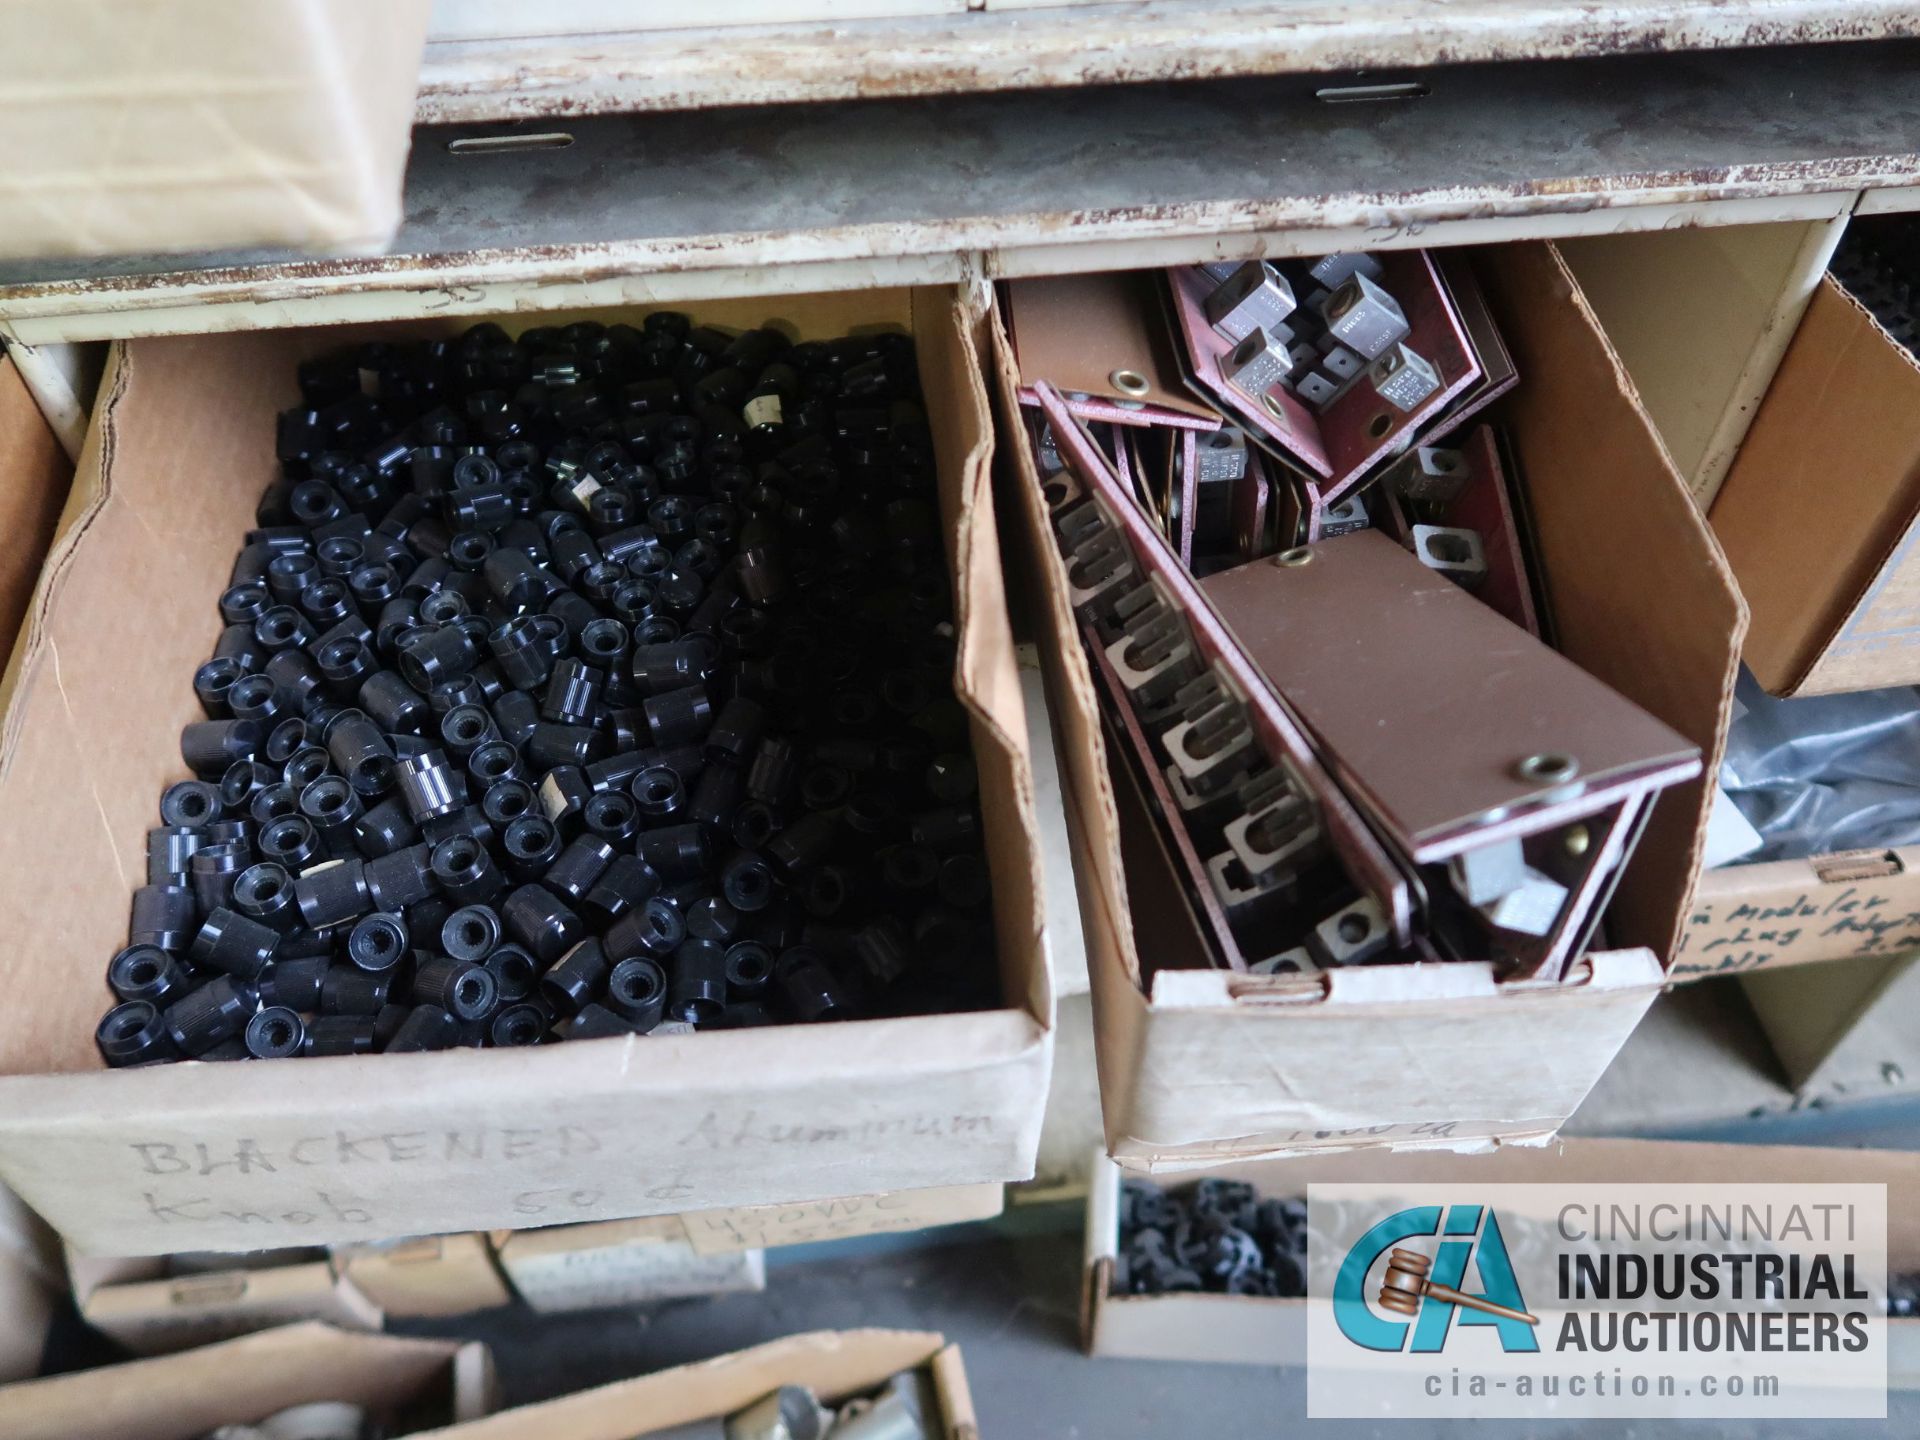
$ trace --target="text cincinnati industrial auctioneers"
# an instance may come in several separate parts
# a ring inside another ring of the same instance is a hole
[[[1554,1345],[1561,1352],[1703,1351],[1765,1353],[1859,1352],[1870,1344],[1868,1318],[1879,1297],[1856,1271],[1854,1211],[1847,1203],[1752,1204],[1734,1203],[1574,1204],[1562,1205],[1554,1222],[1561,1242],[1582,1248],[1557,1253],[1557,1298],[1565,1308]],[[1642,1302],[1633,1308],[1597,1308],[1585,1302]],[[1686,1246],[1649,1253],[1619,1246]]]

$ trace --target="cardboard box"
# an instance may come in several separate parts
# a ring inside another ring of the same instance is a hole
[[[263,0],[239,6],[219,0],[176,0],[160,10],[136,0],[11,0],[0,58],[0,88],[12,97],[0,122],[1,255],[41,257],[269,246],[364,251],[383,247],[397,229],[428,0],[335,3],[319,0]]]
[[[667,1216],[512,1233],[496,1240],[498,1261],[520,1297],[537,1312],[559,1312],[723,1293],[757,1292],[765,1288],[764,1251],[756,1249],[703,1253],[694,1248],[679,1217]]]
[[[1914,549],[1920,527],[1920,363],[1891,338],[1874,317],[1829,274],[1813,296],[1711,510],[1712,525],[1752,610],[1745,659],[1764,689],[1782,697],[1877,688],[1920,681],[1920,558]]]
[[[330,1258],[335,1271],[392,1318],[439,1317],[482,1311],[511,1303],[511,1294],[496,1265],[487,1235],[462,1233],[335,1248]]]
[[[1920,1084],[1920,1035],[1916,1035],[1912,1019],[1920,1002],[1920,953],[1864,956],[1814,968],[1742,974],[1739,981],[1790,1085],[1801,1094],[1863,1097]]]
[[[154,1355],[184,1350],[299,1321],[322,1322],[345,1330],[380,1331],[384,1319],[381,1308],[316,1252],[297,1262],[174,1274],[163,1257],[95,1258],[70,1250],[66,1259],[75,1301],[84,1320],[135,1354]]]
[[[737,1411],[784,1385],[806,1385],[829,1406],[876,1388],[900,1371],[928,1367],[940,1406],[939,1425],[929,1433],[943,1440],[977,1440],[978,1430],[959,1349],[932,1333],[870,1329],[804,1333],[712,1359],[494,1414],[483,1420],[428,1432],[418,1440],[632,1440]]]
[[[5,1187],[0,1185],[0,1384],[34,1376],[39,1371],[54,1312],[66,1290],[57,1237]]]
[[[1920,945],[1920,847],[1851,851],[1790,860],[1730,865],[1702,873],[1670,973],[1675,981],[1867,956],[1889,956]]]
[[[1037,622],[1068,789],[1068,810],[1087,944],[1108,1151],[1126,1166],[1152,1170],[1319,1148],[1469,1146],[1545,1141],[1579,1104],[1657,993],[1689,903],[1709,805],[1704,779],[1665,792],[1607,916],[1614,949],[1590,953],[1559,986],[1495,985],[1488,966],[1368,967],[1332,972],[1324,996],[1310,1002],[1281,1001],[1275,980],[1211,969],[1160,966],[1195,954],[1185,903],[1125,771],[1110,772],[1091,679],[1070,610],[1027,449],[1008,445],[1020,551],[1045,599]],[[1564,653],[1699,745],[1711,776],[1723,745],[1745,613],[1711,537],[1570,274],[1551,245],[1531,242],[1475,252],[1475,269],[1521,374],[1520,384],[1489,413],[1512,439],[1536,521],[1538,553]],[[1014,426],[1016,373],[1002,326],[995,346],[1003,425]]]
[[[189,679],[218,633],[216,599],[261,490],[273,474],[274,412],[294,401],[296,360],[375,334],[456,333],[455,323],[131,341],[115,346],[77,478],[75,500],[34,603],[0,737],[0,813],[35,816],[34,824],[0,827],[0,934],[34,939],[0,949],[0,1175],[82,1251],[142,1254],[346,1242],[479,1229],[520,1228],[876,1191],[1015,1180],[1031,1174],[1050,1064],[1053,1003],[1045,955],[1031,773],[988,480],[992,440],[973,329],[980,317],[957,289],[921,288],[703,305],[702,322],[745,327],[773,319],[811,336],[882,324],[914,329],[936,450],[942,516],[961,617],[956,687],[972,713],[1004,1007],[976,1013],[568,1043],[536,1048],[104,1070],[91,1039],[108,997],[100,975],[125,935],[126,898],[142,873],[144,834],[160,789],[181,774],[177,733],[197,712]]]
[[[0,352],[0,535],[6,538],[0,546],[0,676],[6,673],[14,645],[71,486],[73,466],[10,357]]]
[[[1897,1201],[1920,1188],[1920,1153],[1603,1139],[1568,1139],[1543,1149],[1504,1148],[1490,1157],[1429,1154],[1321,1156],[1207,1168],[1163,1181],[1171,1188],[1213,1175],[1254,1183],[1263,1198],[1304,1197],[1312,1183],[1544,1183],[1693,1182],[1775,1184],[1864,1182],[1888,1186],[1888,1255],[1894,1273],[1920,1272],[1920,1212]],[[1096,1164],[1088,1197],[1081,1323],[1083,1347],[1094,1356],[1275,1365],[1305,1365],[1307,1340],[1306,1300],[1191,1293],[1145,1296],[1109,1293],[1118,1243],[1121,1170],[1111,1163]],[[1889,1320],[1889,1381],[1901,1388],[1920,1388],[1920,1319]]]
[[[332,1400],[403,1413],[411,1428],[474,1421],[492,1409],[494,1385],[490,1354],[483,1344],[346,1333],[316,1322],[289,1326],[175,1355],[0,1387],[0,1432],[10,1440],[198,1440],[220,1425],[252,1423],[293,1406]]]

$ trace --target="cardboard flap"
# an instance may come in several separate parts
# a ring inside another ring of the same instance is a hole
[[[1915,604],[1912,584],[1881,573],[1912,545],[1912,528],[1920,503],[1920,429],[1910,422],[1920,410],[1920,363],[1829,275],[1818,286],[1715,501],[1711,521],[1753,614],[1746,660],[1765,689],[1779,695],[1828,693],[1920,679],[1920,658],[1901,662],[1885,653],[1912,645]]]
[[[251,1423],[292,1405],[331,1400],[381,1407],[404,1403],[447,1372],[459,1346],[458,1342],[350,1334],[313,1322],[272,1330],[176,1355],[0,1387],[0,1432],[10,1440],[194,1440],[223,1423]]]
[[[1535,520],[1537,551],[1564,655],[1700,747],[1705,773],[1661,794],[1608,913],[1614,941],[1672,958],[1704,844],[1711,778],[1719,769],[1747,612],[1720,551],[1571,274],[1551,243],[1526,243],[1477,253],[1475,270],[1524,380],[1489,413],[1508,429]]]
[[[895,1373],[926,1364],[946,1346],[942,1336],[932,1333],[872,1329],[816,1332],[792,1336],[740,1352],[509,1410],[470,1423],[421,1433],[414,1440],[633,1440],[633,1436],[731,1412],[786,1384],[808,1384],[826,1404],[879,1385]]]

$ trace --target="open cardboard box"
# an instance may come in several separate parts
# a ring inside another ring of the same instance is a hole
[[[164,1257],[94,1257],[69,1250],[67,1264],[75,1302],[85,1321],[136,1355],[166,1354],[300,1321],[322,1322],[343,1330],[380,1331],[385,1320],[381,1308],[345,1276],[337,1274],[324,1255],[309,1252],[278,1263],[171,1274]]]
[[[931,1440],[978,1440],[979,1433],[959,1349],[933,1333],[870,1329],[802,1333],[745,1350],[495,1414],[482,1420],[428,1432],[418,1440],[632,1440],[738,1411],[784,1385],[807,1385],[824,1404],[834,1405],[880,1386],[898,1372],[925,1367],[930,1373],[940,1414],[928,1417]]]
[[[1051,1060],[1053,1003],[1044,949],[1030,762],[988,479],[992,440],[971,311],[959,290],[926,287],[701,306],[702,323],[745,327],[772,320],[811,337],[882,325],[914,331],[934,438],[960,634],[956,686],[971,715],[994,907],[1003,1008],[975,1013],[568,1043],[527,1049],[104,1069],[91,1038],[109,996],[100,977],[125,934],[127,896],[143,871],[144,834],[163,785],[182,775],[177,733],[198,712],[189,680],[218,631],[216,599],[273,465],[274,413],[294,402],[297,360],[377,334],[455,333],[452,323],[132,341],[114,346],[66,520],[36,594],[0,733],[0,813],[33,819],[0,830],[0,978],[0,1174],[81,1251],[121,1254],[285,1246],[551,1224],[1022,1178],[1032,1173]]]
[[[0,353],[0,538],[0,670],[4,674],[72,482],[73,466],[11,359]]]
[[[336,1274],[352,1284],[391,1318],[442,1317],[492,1309],[511,1303],[512,1296],[495,1262],[488,1236],[470,1232],[334,1247],[329,1258]]]
[[[1751,864],[1733,864],[1702,872],[1669,976],[1676,981],[1862,957],[1891,957],[1920,945],[1920,846],[1894,849],[1854,851]]]
[[[1399,1154],[1320,1155],[1201,1169],[1160,1181],[1173,1189],[1212,1175],[1253,1184],[1263,1198],[1303,1198],[1314,1183],[1525,1184],[1690,1183],[1753,1184],[1872,1183],[1888,1186],[1888,1262],[1894,1274],[1920,1272],[1920,1211],[1896,1202],[1920,1188],[1920,1153],[1609,1139],[1568,1139],[1545,1148],[1504,1147],[1493,1155]],[[1081,1322],[1083,1347],[1093,1356],[1304,1366],[1307,1356],[1307,1303],[1304,1298],[1271,1298],[1202,1293],[1139,1295],[1110,1293],[1119,1237],[1121,1169],[1101,1158],[1093,1170],[1087,1205]],[[1889,1320],[1889,1382],[1901,1388],[1920,1388],[1920,1318]]]
[[[484,1344],[348,1333],[317,1323],[292,1325],[174,1355],[0,1387],[0,1434],[11,1440],[198,1440],[220,1425],[253,1423],[292,1406],[336,1400],[404,1415],[406,1426],[400,1433],[475,1420],[492,1410],[495,1388],[490,1354]]]
[[[1286,1002],[1277,980],[1200,967],[1184,901],[1127,773],[1110,771],[1091,677],[1069,607],[1032,460],[1025,445],[1007,444],[1019,554],[1036,579],[1040,647],[1067,777],[1068,813],[1092,985],[1101,1091],[1109,1152],[1124,1165],[1152,1170],[1304,1150],[1369,1146],[1462,1148],[1545,1141],[1581,1102],[1660,989],[1697,874],[1709,799],[1704,779],[1662,795],[1607,917],[1613,947],[1587,954],[1558,986],[1497,985],[1485,964],[1365,967],[1332,972],[1321,998]],[[1714,543],[1577,286],[1552,245],[1529,242],[1473,252],[1474,267],[1520,372],[1520,384],[1488,414],[1511,438],[1535,519],[1537,549],[1563,652],[1700,746],[1707,776],[1718,769],[1745,613]],[[996,372],[1004,433],[1019,435],[1011,350],[1002,324],[995,329]]]

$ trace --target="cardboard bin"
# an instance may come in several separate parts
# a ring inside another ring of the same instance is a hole
[[[405,1419],[402,1434],[476,1420],[492,1411],[495,1388],[490,1354],[484,1344],[347,1333],[317,1322],[288,1326],[165,1357],[0,1386],[0,1434],[11,1440],[198,1440],[221,1425],[254,1423],[293,1406],[332,1401],[400,1412]]]
[[[1810,695],[1920,683],[1920,432],[1920,365],[1831,274],[1822,277],[1711,509],[1712,524],[1752,611],[1745,659],[1763,688],[1778,696]]]
[[[441,1317],[492,1309],[511,1303],[512,1296],[497,1267],[488,1236],[478,1233],[462,1233],[335,1247],[329,1257],[335,1272],[392,1318]]]
[[[939,470],[941,513],[958,597],[957,690],[971,713],[1002,984],[1002,1008],[973,1013],[565,1043],[524,1049],[105,1070],[91,1040],[108,998],[102,968],[124,941],[127,897],[144,872],[143,838],[162,787],[182,774],[177,733],[198,712],[189,679],[218,634],[216,599],[273,464],[274,413],[295,401],[296,361],[372,335],[456,334],[455,323],[140,340],[115,345],[76,482],[77,519],[57,542],[32,606],[12,700],[0,725],[0,813],[35,819],[0,827],[0,933],[13,937],[0,965],[0,1175],[82,1251],[121,1254],[276,1247],[544,1225],[1022,1178],[1031,1175],[1050,1068],[1053,1004],[1043,940],[1030,764],[988,478],[992,440],[971,311],[961,291],[935,287],[702,305],[700,321],[743,328],[770,320],[815,337],[883,324],[915,333]]]
[[[978,1440],[978,1430],[959,1348],[932,1333],[868,1329],[803,1333],[708,1360],[493,1414],[482,1420],[424,1433],[418,1440],[634,1440],[696,1422],[717,1419],[749,1405],[784,1385],[808,1385],[824,1404],[833,1405],[880,1386],[898,1372],[925,1367],[930,1373],[940,1414],[927,1417],[931,1440]]]
[[[361,251],[384,246],[400,223],[402,190],[429,0],[336,4],[321,0],[176,0],[161,8],[133,0],[11,0],[0,36],[0,87],[11,97],[0,121],[0,256],[80,256],[265,246]]]
[[[10,357],[0,354],[0,538],[0,670],[0,676],[6,675],[14,645],[72,484],[73,466]],[[0,683],[0,707],[4,706],[5,686]]]
[[[1669,975],[1675,981],[1864,957],[1889,958],[1920,945],[1920,846],[1894,849],[1849,851],[1796,859],[1724,866],[1702,873]]]
[[[1096,1050],[1109,1153],[1126,1166],[1151,1170],[1315,1149],[1372,1146],[1462,1148],[1545,1141],[1580,1103],[1658,992],[1693,890],[1709,801],[1703,779],[1664,792],[1607,916],[1611,946],[1577,960],[1564,984],[1499,985],[1481,963],[1335,970],[1317,1000],[1281,1001],[1274,979],[1195,967],[1196,941],[1182,895],[1127,772],[1110,770],[1092,680],[1071,612],[1028,447],[1006,444],[1020,552],[1044,601],[1036,618],[1063,769],[1094,1003]],[[1538,556],[1565,655],[1701,746],[1707,776],[1718,768],[1745,616],[1724,563],[1591,311],[1553,245],[1529,242],[1473,252],[1474,267],[1522,377],[1489,414],[1509,435],[1535,518]],[[1017,437],[1016,374],[1004,325],[996,326],[996,368],[1004,433]]]
[[[1504,1148],[1492,1157],[1430,1154],[1319,1156],[1202,1169],[1158,1181],[1173,1189],[1210,1175],[1252,1183],[1264,1198],[1305,1198],[1309,1184],[1394,1182],[1437,1184],[1726,1183],[1744,1184],[1881,1183],[1888,1188],[1888,1258],[1895,1274],[1920,1272],[1920,1215],[1898,1201],[1920,1185],[1920,1155],[1902,1152],[1608,1139],[1569,1139],[1543,1149]],[[1104,1161],[1096,1165],[1088,1197],[1081,1317],[1082,1345],[1091,1356],[1303,1366],[1307,1359],[1307,1302],[1302,1298],[1267,1298],[1204,1293],[1146,1295],[1112,1294],[1112,1274],[1118,1250],[1120,1169]],[[1889,1382],[1899,1388],[1920,1388],[1920,1318],[1889,1319]]]

